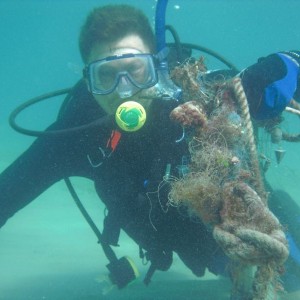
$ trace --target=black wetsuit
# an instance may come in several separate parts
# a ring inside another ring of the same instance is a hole
[[[190,217],[173,207],[166,204],[167,187],[160,189],[159,198],[157,193],[150,193],[150,201],[145,193],[156,191],[164,176],[167,164],[171,165],[172,175],[178,176],[177,166],[182,164],[182,157],[188,153],[186,142],[175,142],[182,136],[182,128],[170,121],[169,114],[176,104],[171,101],[154,100],[153,104],[147,117],[147,121],[143,128],[134,133],[121,133],[109,122],[100,126],[95,125],[88,129],[69,134],[48,135],[37,138],[33,145],[2,173],[0,177],[0,202],[1,206],[0,215],[0,225],[4,224],[8,218],[25,206],[56,182],[70,176],[81,176],[93,180],[98,194],[108,209],[108,215],[105,220],[104,239],[110,244],[115,245],[118,241],[119,230],[123,229],[133,240],[147,252],[147,256],[157,269],[166,270],[171,266],[173,251],[177,252],[185,264],[198,276],[203,276],[206,266],[213,272],[218,272],[212,260],[220,250],[212,237],[212,233],[200,221],[192,222]],[[105,114],[88,91],[82,80],[74,88],[59,118],[48,130],[58,130],[86,124],[97,119]]]

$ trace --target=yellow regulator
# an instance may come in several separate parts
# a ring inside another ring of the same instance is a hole
[[[125,131],[132,132],[139,130],[144,124],[146,120],[146,112],[143,106],[140,104],[134,101],[129,101],[122,103],[117,109],[115,116],[116,122],[117,124],[121,129]]]

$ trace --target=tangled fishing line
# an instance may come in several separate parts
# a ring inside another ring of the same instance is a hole
[[[279,278],[283,269],[283,265],[289,254],[287,241],[281,225],[278,220],[267,207],[267,195],[263,183],[253,130],[246,97],[240,79],[205,81],[205,70],[204,61],[201,57],[198,61],[187,63],[174,69],[172,74],[173,80],[184,90],[184,96],[187,101],[173,110],[170,117],[184,127],[192,128],[188,137],[189,141],[190,156],[189,173],[182,178],[172,181],[169,198],[173,205],[183,205],[187,207],[191,215],[196,215],[205,223],[210,225],[213,229],[213,236],[222,249],[231,260],[232,293],[232,299],[275,299],[278,290],[282,289]]]

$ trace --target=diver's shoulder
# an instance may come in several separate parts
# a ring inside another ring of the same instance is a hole
[[[68,94],[64,100],[59,111],[58,119],[73,119],[78,126],[105,116],[105,113],[97,103],[92,95],[88,90],[85,80],[81,79],[73,86]]]

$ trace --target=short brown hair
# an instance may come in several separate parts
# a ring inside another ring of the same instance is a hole
[[[152,53],[155,51],[155,39],[153,31],[148,19],[142,11],[129,5],[109,5],[97,8],[96,8],[88,15],[86,21],[81,29],[79,40],[79,46],[82,59],[86,63],[91,50],[96,44],[101,43],[113,42],[129,34],[135,34],[139,36],[149,48]]]

